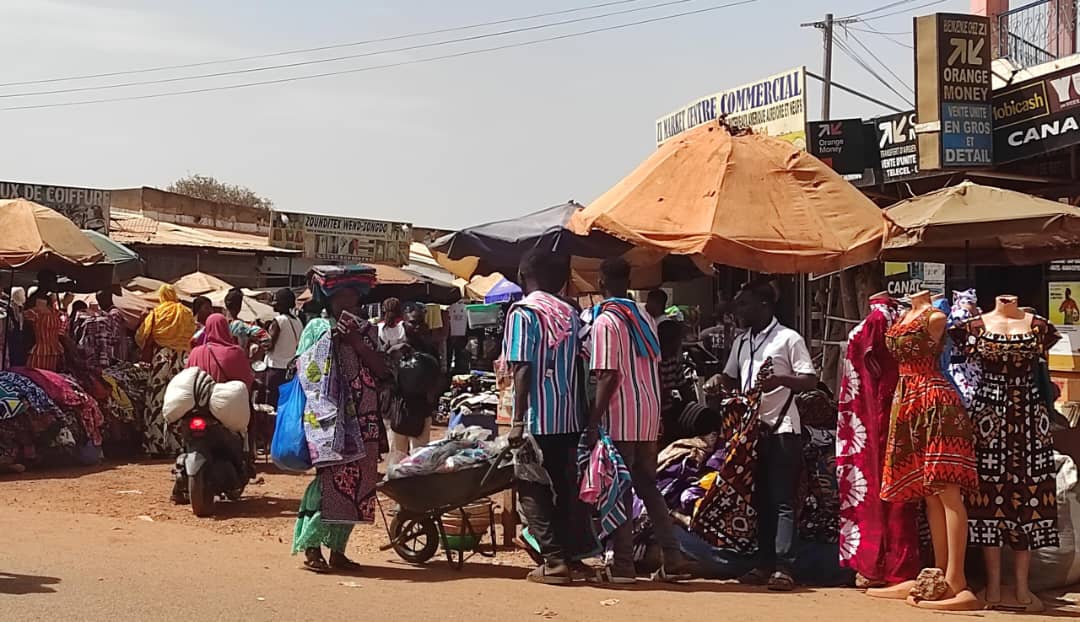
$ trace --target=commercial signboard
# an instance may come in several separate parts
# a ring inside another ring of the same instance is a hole
[[[919,123],[919,167],[924,170],[993,166],[993,114],[991,104],[991,51],[989,18],[975,15],[939,13],[915,18],[916,68],[916,112]]]
[[[891,296],[901,297],[925,290],[935,294],[945,293],[945,265],[940,263],[918,262],[885,262],[884,266],[886,289]]]
[[[657,120],[655,126],[656,146],[688,130],[723,117],[734,127],[751,129],[756,133],[776,137],[791,142],[800,148],[806,149],[806,111],[805,67],[799,67],[747,84],[701,98]]]
[[[111,201],[110,191],[106,190],[9,182],[0,181],[0,199],[27,199],[55,210],[69,219],[81,229],[90,229],[108,236]]]
[[[868,150],[866,125],[860,118],[839,120],[810,122],[808,126],[808,151],[842,175],[861,175],[865,169],[870,167],[867,163],[867,154]]]
[[[995,160],[999,163],[1009,162],[1080,144],[1080,65],[1075,65],[1001,89],[993,94]]]
[[[302,250],[304,258],[338,264],[375,263],[401,266],[409,262],[409,250],[411,242],[411,225],[407,223],[393,222],[274,211],[270,233],[270,245],[292,250]]]
[[[879,163],[881,173],[878,183],[887,183],[909,177],[919,173],[919,147],[916,135],[914,110],[875,118],[873,123],[878,143]]]

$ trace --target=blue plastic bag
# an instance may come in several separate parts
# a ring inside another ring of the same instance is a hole
[[[303,414],[306,403],[306,396],[300,384],[299,375],[280,386],[275,428],[270,450],[271,459],[277,467],[285,471],[304,472],[312,468],[309,450],[303,426]]]

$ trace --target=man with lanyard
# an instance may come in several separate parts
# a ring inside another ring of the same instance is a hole
[[[796,534],[795,516],[796,494],[802,456],[801,426],[794,394],[815,389],[817,378],[810,354],[802,337],[795,331],[780,324],[775,316],[776,292],[769,282],[759,280],[746,285],[735,299],[735,315],[748,330],[736,339],[722,375],[710,380],[707,388],[715,389],[720,382],[727,391],[748,392],[765,361],[772,361],[775,374],[763,380],[759,416],[762,426],[759,463],[755,477],[755,503],[759,519],[760,566],[740,579],[744,583],[768,586],[772,591],[791,591],[794,587],[793,571]]]
[[[600,427],[604,426],[631,475],[634,491],[643,501],[663,553],[663,563],[653,579],[671,581],[689,578],[691,567],[682,554],[674,535],[666,504],[656,485],[656,477],[661,407],[660,383],[658,373],[660,350],[655,325],[627,295],[630,279],[630,267],[622,257],[606,259],[601,266],[600,286],[606,297],[593,314],[590,366],[597,379],[595,405],[591,413],[587,435],[587,446],[592,448],[598,440]],[[604,577],[606,581],[616,584],[635,583],[636,577],[633,556],[633,520],[628,520],[616,528],[613,534],[613,564]],[[624,502],[627,508],[632,508],[632,492],[628,489]]]
[[[577,508],[576,453],[582,429],[577,373],[580,321],[574,308],[557,296],[569,278],[569,261],[548,252],[533,250],[523,256],[520,267],[520,281],[528,295],[508,312],[502,352],[513,375],[512,426],[509,435],[510,446],[521,447],[531,435],[539,447],[551,485],[525,480],[517,482],[520,511],[531,534],[538,543],[544,563],[528,574],[527,580],[547,584],[568,584],[572,579],[570,566],[579,550],[589,542],[584,538],[578,539],[575,529],[588,529],[588,520],[573,520],[585,513]]]

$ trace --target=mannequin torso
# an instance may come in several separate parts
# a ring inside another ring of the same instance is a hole
[[[901,318],[900,325],[905,326],[917,320],[925,314],[929,313],[927,326],[931,339],[936,343],[942,343],[947,321],[947,317],[933,306],[931,293],[924,290],[915,293],[910,296],[912,308]]]
[[[1022,335],[1031,332],[1034,315],[1020,309],[1017,297],[1012,295],[997,296],[995,303],[995,308],[991,311],[982,315],[981,318],[987,331],[995,334],[1011,336]]]

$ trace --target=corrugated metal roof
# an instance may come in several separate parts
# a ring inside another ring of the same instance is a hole
[[[139,244],[159,246],[177,246],[210,248],[234,251],[245,251],[284,255],[298,255],[302,251],[294,251],[272,246],[265,236],[238,232],[194,227],[163,222],[134,213],[113,209],[111,213],[110,226],[110,238],[122,244]]]

